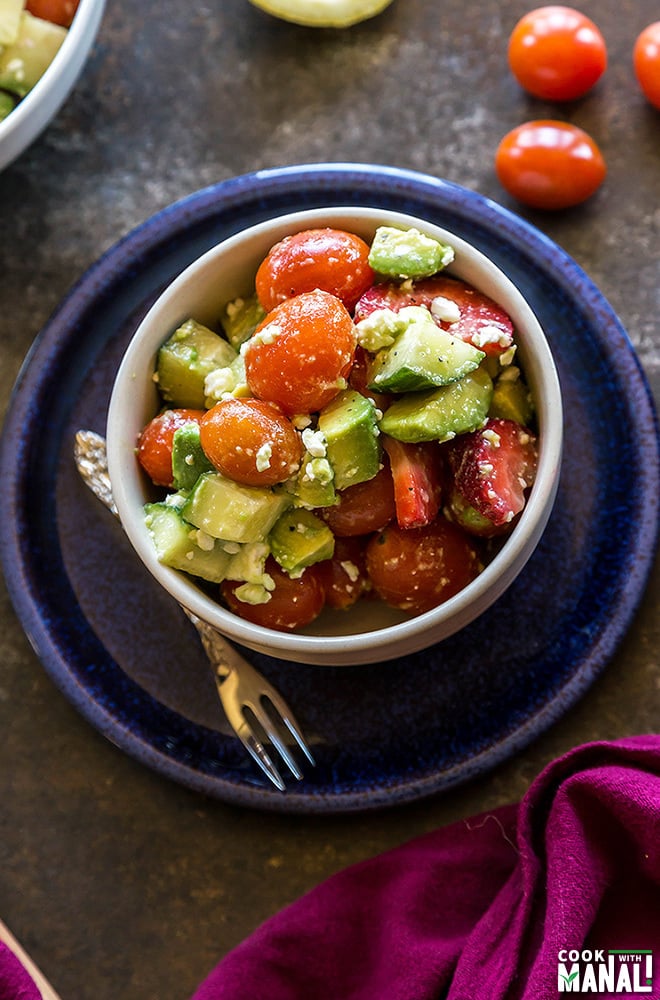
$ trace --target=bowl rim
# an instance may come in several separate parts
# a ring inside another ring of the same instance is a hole
[[[108,460],[115,501],[125,530],[136,553],[157,581],[180,603],[238,643],[275,657],[306,663],[349,664],[377,662],[419,650],[455,633],[488,609],[517,576],[538,543],[550,515],[558,485],[562,449],[563,419],[559,379],[548,341],[529,303],[507,275],[483,252],[449,230],[407,212],[356,205],[341,205],[284,213],[243,229],[210,248],[185,268],[156,299],[136,329],[126,349],[113,384],[107,419]],[[448,241],[459,251],[468,251],[475,263],[488,275],[499,282],[522,313],[533,336],[535,353],[540,357],[547,384],[542,398],[537,401],[537,416],[541,429],[537,479],[516,525],[499,552],[474,581],[440,606],[405,620],[363,632],[334,635],[314,635],[301,632],[280,632],[247,622],[214,601],[180,573],[158,562],[151,540],[128,495],[126,478],[118,473],[124,468],[125,445],[114,432],[129,397],[134,368],[133,359],[143,338],[159,315],[197,273],[206,269],[238,243],[274,229],[308,227],[312,218],[321,221],[353,216],[375,224],[376,220],[424,225],[433,234]]]
[[[17,158],[38,136],[55,116],[68,96],[82,70],[99,28],[103,16],[106,0],[81,0],[65,38],[49,66],[35,85],[0,124],[0,171]],[[25,124],[25,131],[21,136],[21,129]],[[59,95],[54,96],[58,89],[61,84]],[[10,150],[3,154],[3,148]]]

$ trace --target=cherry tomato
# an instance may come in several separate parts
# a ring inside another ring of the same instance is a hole
[[[317,567],[324,589],[326,606],[336,609],[345,609],[352,606],[363,594],[368,587],[366,568],[364,539],[357,537],[349,538],[336,537],[333,558],[318,563]]]
[[[525,123],[512,130],[501,141],[495,155],[495,169],[500,182],[511,195],[527,205],[542,209],[561,209],[577,205],[589,197],[598,189],[606,175],[606,165],[598,146],[586,132],[568,123],[549,120],[539,120]]]
[[[569,101],[581,97],[597,82],[607,67],[607,49],[603,36],[595,24],[581,12],[567,6],[544,6],[530,12],[521,18],[514,28],[509,40],[508,57],[511,70],[522,87],[536,97],[554,101]]]
[[[70,27],[78,6],[79,0],[27,0],[26,9],[32,15],[65,27]]]
[[[248,341],[245,353],[246,377],[252,393],[257,397],[277,403],[288,414],[315,412],[325,406],[346,384],[357,342],[356,332],[349,312],[336,296],[321,290],[314,290],[286,300],[272,310],[259,325],[254,336]]]
[[[285,481],[298,469],[302,455],[302,443],[300,437],[289,420],[274,403],[250,398],[233,398],[220,401],[206,412],[200,423],[200,444],[210,462],[224,475],[241,484],[256,486],[270,486]]]
[[[385,466],[371,479],[347,488],[339,492],[339,501],[337,505],[321,509],[320,514],[336,536],[345,537],[369,534],[380,530],[394,518],[396,513],[393,482],[389,467]]]
[[[252,623],[280,631],[289,631],[307,624],[315,619],[322,609],[325,601],[324,589],[316,566],[308,567],[300,577],[293,579],[281,569],[272,556],[266,560],[265,570],[273,579],[275,586],[271,593],[270,600],[263,604],[249,604],[240,600],[234,594],[240,583],[226,580],[221,585],[221,592],[231,611]]]
[[[375,591],[385,602],[399,609],[420,613],[431,609],[458,593],[476,577],[481,567],[476,545],[458,526],[441,517],[424,528],[402,529],[395,524],[390,524],[380,533],[371,538],[367,546],[367,570]]]
[[[646,98],[651,104],[660,110],[660,20],[649,25],[641,32],[636,41],[633,52],[633,60],[635,73],[640,86]]]
[[[256,289],[261,305],[268,311],[287,299],[304,292],[322,289],[338,297],[351,311],[359,297],[374,280],[374,273],[368,262],[369,246],[358,236],[344,231],[330,228],[307,230],[287,237],[273,247],[258,269],[256,277]]]
[[[168,409],[153,418],[142,431],[138,440],[137,455],[140,463],[147,474],[156,485],[169,487],[173,485],[172,459],[172,444],[175,431],[186,424],[192,422],[199,423],[206,413],[202,410],[184,409]]]

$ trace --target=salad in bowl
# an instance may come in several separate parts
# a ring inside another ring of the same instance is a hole
[[[555,369],[543,334],[525,300],[493,263],[452,234],[412,217],[373,209],[327,209],[296,214],[262,224],[229,239],[191,265],[155,303],[130,344],[116,380],[108,418],[108,456],[117,509],[137,551],[157,578],[190,610],[242,644],[302,662],[371,662],[420,648],[456,631],[490,605],[520,570],[539,539],[554,500],[561,448],[561,401]]]

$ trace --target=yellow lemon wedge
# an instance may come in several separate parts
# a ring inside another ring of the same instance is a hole
[[[375,16],[387,7],[393,0],[250,0],[254,5],[272,15],[294,23],[307,26],[343,28]]]

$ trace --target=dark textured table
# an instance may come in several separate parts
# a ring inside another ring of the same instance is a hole
[[[606,296],[627,329],[656,396],[660,400],[660,115],[643,102],[631,74],[631,47],[638,31],[659,16],[655,0],[586,0],[580,7],[597,20],[609,44],[610,69],[590,96],[560,109],[525,97],[506,70],[506,38],[526,3],[398,0],[380,17],[343,32],[305,30],[274,20],[241,0],[184,4],[168,0],[137,5],[126,0],[109,0],[102,27],[84,74],[63,110],[39,140],[0,176],[0,374],[3,411],[23,358],[48,316],[79,276],[106,248],[156,211],[198,188],[259,168],[306,162],[349,161],[391,164],[437,175],[491,197],[536,225],[575,258]],[[55,687],[37,660],[3,591],[0,606],[0,914],[66,1000],[185,1000],[218,959],[271,914],[340,868],[455,819],[519,798],[542,767],[558,754],[585,741],[653,731],[660,723],[658,565],[630,630],[604,672],[575,708],[525,750],[486,776],[447,794],[389,810],[338,817],[265,814],[206,799],[144,768],[111,745],[81,718]],[[556,215],[534,213],[514,204],[498,185],[492,166],[494,150],[503,133],[526,118],[563,117],[589,130],[600,144],[610,169],[603,189],[584,207]]]

